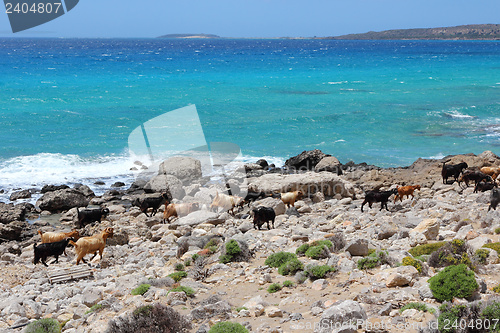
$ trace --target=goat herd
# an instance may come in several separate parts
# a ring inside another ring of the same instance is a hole
[[[86,263],[84,257],[88,254],[93,254],[92,260],[99,252],[101,260],[107,238],[113,237],[113,228],[106,228],[101,232],[92,236],[80,238],[77,229],[70,232],[39,232],[43,244],[34,245],[34,265],[40,261],[47,267],[46,260],[50,255],[56,258],[54,262],[58,263],[58,257],[64,253],[66,248],[70,244],[75,247],[77,265],[82,261]],[[496,179],[500,174],[500,167],[469,168],[465,162],[454,165],[445,162],[442,167],[443,184],[450,184],[448,178],[453,178],[452,183],[456,181],[461,187],[463,182],[467,188],[472,180],[475,185],[474,192],[482,192],[491,190],[491,199],[489,209],[495,209],[500,202],[500,192],[497,187]],[[217,193],[210,206],[210,210],[221,208],[234,215],[234,208],[238,208],[262,198],[271,197],[280,198],[287,207],[294,207],[295,202],[303,197],[303,191],[294,191],[285,193],[269,194],[262,192],[249,192],[244,198],[222,193]],[[170,218],[185,216],[192,212],[200,209],[200,205],[196,203],[171,203],[166,193],[156,196],[144,197],[135,199],[132,203],[148,216],[148,209],[152,209],[150,217],[156,214],[161,205],[165,205],[163,216],[163,222],[170,222]],[[420,184],[411,186],[402,186],[386,191],[376,189],[366,192],[364,200],[361,206],[361,212],[366,202],[371,209],[374,202],[381,202],[381,211],[384,207],[388,211],[387,203],[391,195],[395,194],[394,203],[398,200],[402,201],[405,196],[414,196],[414,190],[420,190]],[[87,208],[77,211],[77,227],[82,228],[87,224],[100,220],[110,212],[108,208]],[[276,215],[273,207],[258,206],[252,210],[254,228],[260,230],[263,224],[267,222],[267,228],[270,229],[270,221],[273,228]]]

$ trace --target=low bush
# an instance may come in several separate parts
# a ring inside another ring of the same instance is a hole
[[[492,290],[496,293],[500,294],[500,282],[498,285],[492,288]]]
[[[500,227],[499,227],[494,230],[495,234],[500,234]]]
[[[388,255],[387,251],[376,251],[361,259],[357,261],[357,265],[358,269],[362,270],[375,268],[383,264],[387,264],[389,263],[388,259]]]
[[[191,322],[172,308],[161,304],[153,304],[155,305],[142,306],[135,309],[132,313],[127,316],[120,316],[113,319],[109,322],[106,333],[177,333],[184,332],[192,327]]]
[[[265,265],[267,265],[271,267],[279,267],[281,266],[288,261],[293,259],[297,259],[297,256],[294,254],[289,252],[285,252],[281,251],[281,252],[274,253],[268,256],[268,257],[265,261]]]
[[[178,282],[180,281],[188,275],[187,272],[183,271],[177,271],[179,272],[175,272],[168,275],[170,277],[176,282]]]
[[[306,256],[313,259],[321,259],[328,258],[330,254],[330,252],[327,246],[325,245],[316,245],[318,246],[313,246],[309,247],[307,251],[305,252],[305,256]]]
[[[237,241],[232,239],[226,244],[226,254],[231,256],[235,256],[241,253],[242,251]]]
[[[134,295],[143,295],[148,291],[151,286],[150,284],[141,284],[136,288],[131,291],[131,294]]]
[[[29,324],[26,328],[24,332],[27,333],[60,333],[61,331],[61,326],[59,322],[55,319],[51,318],[45,318],[38,320]]]
[[[242,306],[243,307],[238,307],[234,310],[236,310],[236,312],[240,312],[242,310],[248,310],[246,307]]]
[[[423,269],[422,262],[414,258],[408,256],[408,257],[403,258],[402,263],[403,266],[412,266],[416,268],[419,273],[421,273]]]
[[[498,254],[500,257],[500,242],[495,242],[497,243],[491,243],[483,245],[484,248],[489,248],[495,250]]]
[[[230,262],[247,261],[250,259],[251,255],[250,251],[248,250],[248,246],[243,242],[239,242],[233,239],[232,239],[227,242],[223,248],[221,256],[219,257],[219,261],[225,264]],[[244,252],[240,246],[240,245],[244,247]],[[209,249],[211,252],[210,248]]]
[[[304,267],[302,262],[297,259],[298,258],[294,258],[290,260],[289,260],[283,264],[278,268],[278,272],[279,274],[284,276],[288,275],[292,275],[296,273],[298,271],[303,270]]]
[[[476,268],[475,261],[472,251],[465,241],[458,239],[454,239],[441,247],[431,254],[427,262],[432,267],[447,267],[445,266],[464,264],[470,268],[474,270]],[[474,259],[474,262],[471,260]]]
[[[283,287],[285,287],[290,288],[294,286],[294,283],[292,281],[288,280],[287,280],[283,282]]]
[[[484,265],[485,264],[487,263],[487,259],[489,255],[489,251],[485,249],[478,249],[477,251],[476,249],[475,256],[476,258],[479,263]]]
[[[186,267],[191,266],[193,260],[190,258],[186,258],[184,262],[184,264]]]
[[[442,241],[444,242],[427,243],[429,244],[419,245],[409,250],[409,253],[414,257],[420,256],[423,255],[430,255],[430,254],[446,244],[446,242]]]
[[[302,244],[298,249],[297,247],[296,254],[299,255],[305,255],[305,252],[309,249],[310,245],[308,243],[304,243],[306,244]]]
[[[281,290],[282,288],[282,286],[278,283],[274,283],[270,285],[269,286],[267,290],[269,293],[274,293]]]
[[[472,271],[468,270],[467,266],[463,264],[459,265],[448,266],[437,274],[428,280],[430,284],[430,288],[435,298],[440,302],[453,300],[453,297],[466,298],[470,297],[474,291],[476,291],[479,287]]]
[[[181,286],[174,288],[169,291],[170,292],[183,292],[187,295],[186,296],[190,297],[194,296],[195,292],[192,288],[184,286]]]
[[[225,321],[227,322],[220,322],[211,327],[208,333],[247,333],[249,332],[245,327],[238,323],[231,322]]]
[[[499,323],[500,315],[500,303],[499,301],[495,301],[485,307],[481,313],[481,318],[483,323],[486,323],[488,320],[491,325],[489,332],[500,332],[500,321]]]
[[[87,314],[99,311],[100,310],[104,307],[103,306],[102,304],[94,304],[94,305],[90,307],[91,308],[84,313]]]
[[[434,313],[435,311],[435,309],[427,306],[425,303],[410,302],[401,308],[399,311],[402,312],[408,309],[414,309],[425,312]]]
[[[175,263],[174,269],[177,271],[183,271],[184,269],[184,265],[181,263],[177,263],[176,265]]]
[[[312,280],[320,279],[324,278],[327,274],[331,272],[335,272],[335,268],[331,266],[327,265],[320,266],[316,265],[309,265],[306,269],[307,276]]]

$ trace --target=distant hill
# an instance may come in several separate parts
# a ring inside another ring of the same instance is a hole
[[[221,37],[213,34],[168,34],[166,35],[160,36],[157,38],[219,38]]]
[[[406,40],[410,39],[437,40],[500,40],[500,24],[480,24],[476,25],[466,25],[451,27],[430,28],[412,29],[405,29],[389,30],[378,32],[371,31],[366,33],[356,34],[351,34],[333,37],[326,37],[323,39],[340,39],[363,40]]]

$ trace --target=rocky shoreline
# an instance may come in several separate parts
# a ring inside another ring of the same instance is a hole
[[[233,216],[226,212],[213,213],[207,209],[217,193],[227,189],[201,177],[201,169],[194,161],[166,162],[151,179],[139,179],[128,188],[119,186],[97,197],[88,186],[64,187],[46,187],[36,206],[29,204],[0,203],[0,330],[21,331],[26,323],[48,317],[65,323],[63,332],[105,332],[110,321],[120,324],[138,307],[159,303],[170,306],[193,324],[189,332],[208,332],[208,328],[221,319],[243,324],[252,332],[332,332],[318,323],[332,320],[337,323],[359,318],[359,326],[343,328],[335,332],[418,332],[420,328],[429,333],[439,314],[440,302],[435,299],[427,280],[442,269],[423,261],[421,273],[413,265],[402,265],[403,259],[412,256],[409,251],[417,246],[456,239],[464,240],[480,287],[469,300],[454,298],[454,304],[464,304],[473,300],[490,301],[499,296],[492,289],[500,283],[500,263],[497,251],[487,248],[486,258],[477,261],[476,252],[486,244],[500,242],[500,211],[488,211],[489,192],[473,193],[473,187],[463,188],[456,183],[443,184],[441,177],[442,162],[449,160],[451,164],[465,162],[471,167],[500,166],[500,158],[491,152],[450,156],[437,160],[418,159],[411,166],[385,169],[370,165],[349,163],[343,165],[335,158],[315,149],[289,159],[283,167],[269,166],[264,159],[244,166],[248,191],[278,192],[300,190],[307,194],[291,208],[287,208],[279,199],[267,197],[242,208]],[[32,224],[26,222],[27,218],[60,216],[60,229],[67,231],[75,227],[77,208],[90,205],[109,208],[109,213],[101,222],[88,225],[80,230],[82,235],[92,235],[108,226],[114,228],[114,238],[108,239],[102,261],[98,257],[91,262],[93,278],[50,284],[47,274],[57,269],[75,267],[74,249],[68,247],[68,256],[59,257],[59,264],[33,265],[33,244],[41,242],[36,230],[54,231],[54,227],[41,218]],[[303,267],[329,265],[334,271],[319,278],[299,272],[295,275],[280,275],[277,269],[264,264],[271,254],[283,251],[294,253],[305,244],[328,239],[334,244],[318,257],[298,255]],[[202,209],[166,224],[162,223],[162,207],[157,215],[149,217],[132,204],[136,199],[166,191],[185,202],[199,202]],[[414,196],[394,203],[391,196],[388,210],[379,210],[380,202],[362,212],[360,208],[366,191],[376,188],[385,189],[418,184],[422,188]],[[255,230],[249,210],[260,205],[274,208],[276,214],[275,229]],[[387,253],[384,261],[371,269],[358,269],[360,260],[373,253]],[[242,250],[241,258],[222,263],[219,258],[228,254],[226,244],[234,239]],[[422,303],[437,311],[399,310],[410,302]],[[238,176],[227,181],[234,195],[243,194]],[[183,263],[187,276],[177,283],[170,276]],[[272,293],[267,292],[270,285],[292,280],[293,285]],[[178,285],[194,289],[194,295],[169,291]],[[132,295],[132,290],[143,284],[151,285],[143,295]],[[18,191],[17,197],[27,196],[26,191]],[[204,258],[193,262],[193,255]]]

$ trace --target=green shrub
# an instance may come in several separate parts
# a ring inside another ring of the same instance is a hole
[[[229,255],[225,254],[227,255],[222,255],[219,257],[219,261],[224,264],[226,264],[232,261],[233,257]]]
[[[427,262],[432,267],[447,267],[445,266],[464,264],[470,268],[474,270],[476,267],[471,258],[475,260],[475,258],[473,258],[473,254],[470,248],[464,240],[455,239],[447,243],[432,253],[429,258]]]
[[[403,258],[402,263],[403,266],[412,266],[416,268],[419,273],[421,273],[423,268],[422,265],[422,263],[420,261],[408,256],[408,257]]]
[[[174,269],[177,271],[183,271],[184,269],[184,265],[181,263],[177,263],[176,265],[175,263]]]
[[[500,319],[500,302],[497,301],[485,307],[483,311],[481,313],[481,318],[483,322],[487,322],[488,319],[491,324],[491,326],[489,332],[500,332],[500,322],[497,320]]]
[[[483,247],[493,249],[493,250],[497,251],[497,252],[500,258],[500,242],[496,242],[498,243],[491,243],[483,245]]]
[[[27,326],[24,332],[27,333],[60,333],[61,331],[61,327],[60,323],[56,320],[52,318],[44,318],[31,323]]]
[[[238,323],[231,322],[225,321],[227,322],[220,322],[211,327],[208,333],[247,333],[249,332],[245,327]]]
[[[234,310],[236,310],[236,312],[240,312],[242,310],[248,310],[246,307],[242,306],[243,307],[238,307]]]
[[[268,257],[265,261],[265,265],[267,265],[271,267],[279,267],[281,266],[288,261],[293,259],[297,259],[297,256],[294,254],[289,252],[285,252],[281,251],[281,252],[274,253],[269,256]]]
[[[313,246],[309,247],[307,251],[305,252],[305,256],[306,256],[313,259],[319,259],[328,258],[329,254],[329,251],[325,245],[319,245],[317,246]]]
[[[306,243],[302,245],[298,248],[297,247],[296,254],[299,255],[304,255],[307,250],[309,249],[310,245],[307,243]]]
[[[186,267],[191,266],[192,262],[192,259],[190,258],[186,258],[184,262],[184,264]]]
[[[84,313],[86,314],[90,314],[88,313],[96,312],[103,308],[103,305],[101,304],[94,304],[94,305],[90,307],[91,308]]]
[[[310,246],[325,246],[329,248],[330,249],[332,249],[333,245],[331,241],[329,240],[316,240],[311,243]]]
[[[459,323],[463,315],[467,308],[467,306],[463,305],[452,306],[449,304],[444,304],[439,307],[440,313],[438,320],[438,329],[440,333],[451,333],[455,332],[455,328],[453,327],[453,323]]]
[[[208,249],[212,247],[213,247],[217,248],[218,246],[218,242],[216,240],[212,239],[204,246],[204,249]]]
[[[414,257],[420,256],[423,255],[430,255],[430,254],[446,244],[445,240],[442,242],[430,243],[422,245],[419,245],[409,250],[409,253]]]
[[[376,253],[376,249],[369,249],[368,252],[367,256],[372,256]]]
[[[270,293],[274,293],[281,290],[282,288],[282,286],[278,283],[274,283],[270,285],[267,290]]]
[[[429,279],[430,287],[434,297],[440,302],[453,300],[453,297],[466,298],[470,297],[474,291],[479,288],[472,271],[468,270],[467,266],[463,264],[458,265],[454,265],[446,267],[436,275]]]
[[[226,253],[227,255],[234,256],[240,254],[242,251],[237,241],[232,239],[226,244]]]
[[[325,277],[329,272],[334,272],[335,268],[331,266],[327,265],[320,266],[316,265],[310,265],[306,268],[306,272],[308,276],[311,280],[321,279]]]
[[[197,254],[193,254],[191,257],[193,262],[197,260],[196,259],[200,257],[201,256]]]
[[[288,280],[287,280],[283,282],[283,287],[285,287],[290,288],[294,286],[294,283],[292,281]]]
[[[143,295],[148,291],[151,286],[150,284],[141,284],[141,285],[131,291],[131,294],[134,295]]]
[[[494,230],[495,234],[500,234],[500,227],[499,227]]]
[[[176,282],[178,282],[180,281],[188,275],[187,272],[183,271],[178,271],[180,272],[175,272],[168,275],[170,277]]]
[[[428,307],[425,303],[410,302],[401,308],[399,311],[402,312],[408,309],[414,309],[425,312],[434,313],[436,309]]]
[[[194,296],[195,292],[192,288],[184,286],[181,286],[174,288],[169,291],[170,292],[183,292],[187,295],[186,296],[190,297]]]
[[[388,263],[387,255],[387,251],[376,251],[361,259],[357,261],[357,265],[358,269],[362,270],[375,268],[383,264]]]
[[[192,328],[191,322],[172,308],[161,304],[155,304],[137,308],[130,314],[126,316],[121,316],[111,320],[108,325],[107,333],[178,333]]]
[[[492,290],[496,293],[500,294],[500,284],[498,284],[498,285],[492,288]]]
[[[294,259],[289,260],[283,264],[279,267],[278,272],[279,274],[284,276],[288,275],[292,275],[296,273],[298,271],[303,270],[303,263],[296,258],[292,258]]]
[[[487,263],[487,259],[489,255],[489,251],[485,249],[478,249],[477,251],[476,249],[475,255],[477,259],[480,264],[485,264]]]

